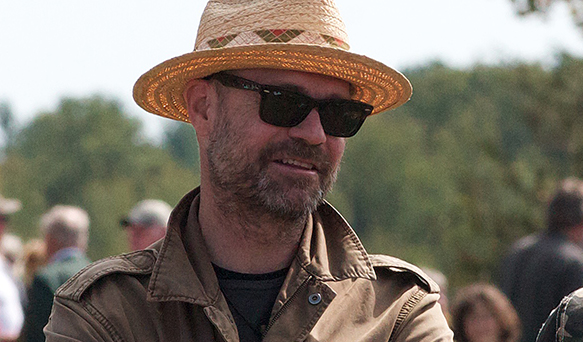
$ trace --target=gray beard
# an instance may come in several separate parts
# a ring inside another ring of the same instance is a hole
[[[307,216],[314,212],[323,201],[325,196],[331,189],[336,179],[338,168],[333,168],[327,157],[322,151],[320,147],[309,145],[301,140],[290,140],[266,146],[259,154],[259,161],[244,163],[245,156],[251,155],[245,151],[243,140],[232,127],[231,123],[225,119],[226,113],[221,113],[222,117],[214,128],[210,136],[206,155],[209,167],[209,176],[211,184],[225,194],[224,198],[216,198],[218,204],[225,210],[229,212],[238,211],[240,216],[244,212],[249,213],[257,219],[266,215],[275,220],[299,223],[304,222]],[[273,155],[279,151],[285,151],[287,155],[319,161],[320,182],[315,186],[314,182],[306,179],[291,179],[281,182],[269,176],[268,167]]]

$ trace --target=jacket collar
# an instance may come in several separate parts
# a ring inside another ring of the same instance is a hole
[[[219,285],[206,248],[198,221],[199,196],[200,190],[196,188],[185,196],[172,212],[167,233],[160,249],[150,282],[148,298],[158,301],[184,301],[203,306],[216,305],[220,295]],[[336,210],[326,202],[308,220],[295,260],[304,270],[321,281],[334,281],[350,278],[376,279],[370,258],[353,230]]]
[[[357,278],[376,279],[370,258],[356,234],[344,219],[329,203],[325,202],[318,209],[308,220],[296,258],[302,267],[313,276],[323,281],[336,281],[351,278]]]

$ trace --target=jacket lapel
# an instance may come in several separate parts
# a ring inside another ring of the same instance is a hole
[[[232,315],[222,294],[198,224],[199,191],[198,187],[182,199],[171,215],[167,234],[164,240],[156,263],[153,271],[148,293],[149,300],[158,301],[182,301],[203,307],[203,311],[211,323],[222,336],[225,341],[238,341],[238,335]]]
[[[328,203],[324,203],[308,221],[296,257],[291,266],[286,279],[274,306],[270,323],[264,341],[268,342],[285,341],[303,341],[308,335],[337,294],[327,282],[338,282],[343,280],[356,278],[377,279],[370,258],[354,232],[346,222]],[[344,288],[337,285],[338,289]]]
[[[338,212],[326,202],[308,220],[296,255],[272,311],[271,319],[264,340],[268,342],[283,341],[299,341],[304,340],[337,294],[327,282],[335,283],[347,279],[361,278],[376,279],[370,258],[355,233]],[[206,316],[226,341],[237,341],[238,336],[235,324],[225,299],[221,293],[198,223],[199,189],[197,188],[183,198],[172,213],[167,234],[162,244],[154,269],[148,291],[148,299],[154,301],[180,301],[202,306]],[[333,286],[339,290],[343,286]]]

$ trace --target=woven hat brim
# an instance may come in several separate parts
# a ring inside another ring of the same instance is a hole
[[[156,66],[141,76],[136,83],[133,91],[134,99],[138,105],[148,112],[179,121],[189,121],[183,94],[186,85],[190,80],[204,77],[217,72],[227,70],[263,68],[291,70],[321,74],[344,80],[353,85],[355,90],[352,98],[375,106],[373,114],[396,108],[408,101],[412,92],[410,82],[399,72],[383,64],[365,56],[352,53],[342,50],[312,45],[273,44],[255,45],[192,52],[168,60]]]

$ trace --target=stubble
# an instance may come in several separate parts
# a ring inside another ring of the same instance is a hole
[[[321,146],[311,146],[301,139],[291,139],[267,144],[258,153],[251,151],[251,147],[246,145],[244,133],[237,129],[228,115],[234,115],[221,108],[218,119],[209,137],[207,153],[210,183],[224,195],[216,199],[225,211],[239,211],[239,216],[246,212],[253,214],[239,219],[250,221],[267,216],[271,219],[300,224],[323,202],[325,196],[331,189],[336,179],[339,166],[331,164],[330,159]],[[318,167],[318,179],[303,177],[289,178],[275,177],[269,173],[269,165],[277,155],[313,161]]]

